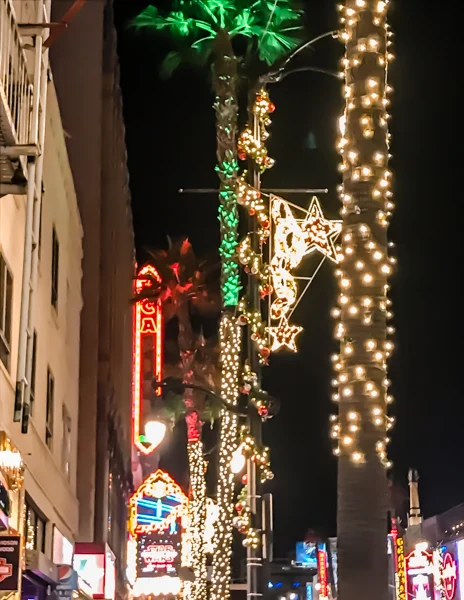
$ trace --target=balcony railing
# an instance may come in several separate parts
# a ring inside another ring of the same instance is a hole
[[[28,73],[26,55],[21,43],[21,39],[11,0],[0,0],[0,146],[12,147],[30,144],[33,92],[32,78]],[[4,156],[0,156],[0,182],[4,182],[9,170]]]

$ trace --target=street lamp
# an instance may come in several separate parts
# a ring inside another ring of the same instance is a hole
[[[165,422],[161,420],[149,420],[145,425],[145,433],[144,437],[146,442],[148,443],[155,449],[161,444],[165,437],[167,430],[167,426]]]
[[[246,462],[246,458],[243,452],[242,446],[238,446],[240,447],[233,453],[232,458],[230,465],[231,470],[234,475],[238,474],[245,468]]]

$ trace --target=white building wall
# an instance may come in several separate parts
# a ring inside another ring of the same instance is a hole
[[[21,423],[13,423],[14,393],[17,363],[26,196],[6,196],[0,199],[0,251],[13,273],[13,293],[11,361],[8,371],[0,361],[0,428],[4,430],[21,453],[26,466],[25,477],[25,491],[46,521],[46,554],[52,559],[52,538],[54,525],[71,541],[78,533],[78,504],[76,496],[77,436],[78,417],[80,320],[82,304],[81,286],[82,230],[55,89],[52,81],[48,86],[46,136],[44,150],[44,166],[39,270],[35,304],[35,329],[37,333],[37,354],[34,404],[28,434],[21,433]],[[48,367],[53,374],[55,381],[52,442],[49,449],[45,442]],[[56,311],[51,302],[52,234],[54,226],[59,243],[58,303]],[[71,446],[69,475],[65,473],[62,462],[63,440],[63,406],[69,416],[71,427]]]

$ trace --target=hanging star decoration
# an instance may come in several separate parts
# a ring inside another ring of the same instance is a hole
[[[268,333],[273,337],[272,352],[284,347],[296,352],[296,337],[304,328],[291,325],[289,320],[294,309],[313,279],[319,267],[315,269],[313,277],[308,279],[303,294],[299,293],[297,278],[293,272],[305,257],[315,252],[322,254],[321,264],[326,258],[335,263],[339,262],[336,241],[341,232],[342,222],[325,218],[318,199],[313,197],[307,210],[292,205],[280,197],[271,195],[272,241],[272,250],[270,260],[270,285],[273,291],[273,297],[270,308],[270,320],[279,322],[267,328]],[[293,209],[299,209],[305,216],[300,219],[296,218]]]
[[[342,222],[338,221],[325,219],[319,202],[317,198],[313,196],[305,219],[299,222],[303,234],[306,247],[305,254],[309,254],[314,251],[318,251],[334,263],[338,263],[338,254],[335,245],[335,241],[341,232]]]
[[[278,325],[269,327],[266,329],[273,338],[271,349],[272,352],[276,351],[283,347],[286,347],[292,351],[297,352],[296,338],[301,331],[303,331],[303,327],[294,325],[290,325],[287,319],[283,317]]]

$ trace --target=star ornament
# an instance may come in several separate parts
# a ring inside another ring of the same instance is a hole
[[[267,327],[267,330],[273,338],[271,349],[271,352],[274,352],[285,346],[292,351],[297,353],[298,349],[296,343],[296,337],[303,331],[303,327],[294,325],[290,325],[286,318],[282,318],[282,319],[278,326]]]
[[[335,243],[342,229],[342,221],[333,220],[329,220],[324,217],[320,204],[317,198],[313,197],[306,216],[304,220],[300,221],[300,226],[303,233],[306,246],[306,256],[316,250],[335,263],[338,263],[338,254],[336,250]]]

